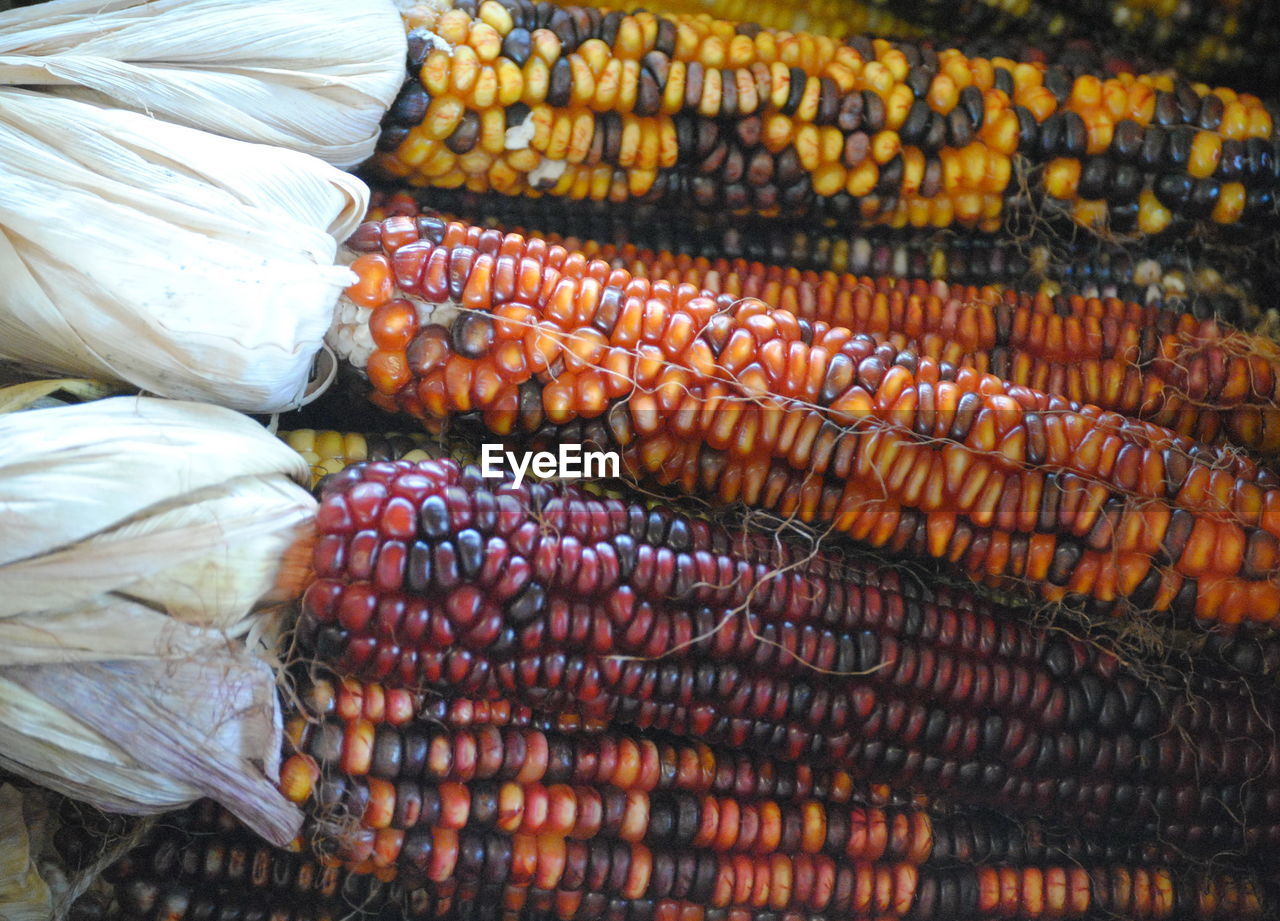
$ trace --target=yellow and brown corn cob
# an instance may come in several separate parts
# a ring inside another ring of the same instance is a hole
[[[628,15],[540,2],[486,0],[477,7],[418,8],[409,12],[411,78],[387,117],[378,165],[385,174],[422,185],[597,200],[639,199],[719,211],[828,216],[842,221],[897,226],[999,228],[1022,186],[1030,193],[1029,206],[1067,212],[1081,223],[1122,232],[1160,233],[1177,217],[1217,224],[1275,221],[1276,144],[1274,117],[1257,97],[1161,75],[1071,75],[1064,69],[858,36],[842,44],[823,36],[780,32],[697,16]]]
[[[1038,391],[796,317],[753,298],[714,297],[691,286],[653,283],[538,240],[455,224],[422,240],[413,221],[362,233],[357,246],[381,246],[352,263],[360,277],[331,339],[337,351],[367,373],[381,405],[439,423],[461,414],[476,414],[490,431],[505,436],[522,432],[619,448],[629,473],[823,525],[867,543],[951,560],[975,578],[1009,591],[1030,588],[1046,600],[1082,599],[1105,611],[1126,600],[1149,610],[1170,610],[1228,626],[1247,620],[1268,623],[1280,612],[1280,490],[1274,475],[1227,448],[1200,445],[1158,426]],[[1231,386],[1259,384],[1246,363]],[[1214,365],[1207,379],[1215,383],[1228,365]],[[1129,376],[1099,385],[1119,392]]]
[[[390,217],[417,217],[430,210],[458,216],[454,218],[546,240],[651,278],[644,267],[661,257],[671,258],[682,272],[693,266],[725,274],[745,260],[802,271],[846,273],[1015,289],[1031,293],[1120,299],[1204,319],[1213,318],[1241,329],[1252,329],[1265,317],[1257,293],[1270,285],[1251,249],[1203,251],[1191,240],[1162,240],[1136,252],[1090,239],[1027,241],[1006,235],[980,235],[917,229],[822,230],[803,223],[745,218],[730,220],[695,213],[680,222],[669,222],[657,206],[568,203],[548,198],[521,198],[432,189],[429,210],[405,193],[376,197],[368,219],[380,222]]]
[[[564,487],[495,485],[451,462],[399,462],[350,469],[331,478],[322,494],[313,563],[317,579],[305,591],[298,631],[301,646],[340,672],[395,684],[513,700],[552,714],[565,706],[589,718],[667,731],[795,762],[1028,815],[1065,807],[1086,824],[1168,839],[1195,850],[1257,845],[1280,837],[1280,750],[1241,688],[1223,687],[1199,705],[1121,674],[1116,659],[969,596],[919,587],[895,571],[670,514]],[[351,718],[360,741],[334,728],[314,737],[316,761],[369,766],[383,748],[394,767],[406,751],[392,724],[384,730],[362,713]],[[381,704],[389,723],[406,718],[407,705]],[[494,741],[482,747],[496,757],[508,747]],[[420,739],[413,748],[426,758],[432,745]],[[295,786],[310,793],[305,770]]]
[[[797,0],[663,0],[645,7],[660,15],[706,13],[719,18],[794,31],[809,31],[839,39],[865,32],[900,37],[928,34],[961,38],[979,36],[986,42],[1000,38],[1052,48],[1070,39],[1102,40],[1109,50],[1137,51],[1150,62],[1152,55],[1201,79],[1244,79],[1252,87],[1267,88],[1278,73],[1270,54],[1280,36],[1274,6],[1262,0],[1082,0],[1029,0],[1016,4],[1000,0],[894,0],[822,0],[816,3]]]

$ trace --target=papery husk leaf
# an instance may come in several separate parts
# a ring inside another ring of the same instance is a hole
[[[57,393],[63,393],[81,400],[91,400],[104,398],[118,389],[111,384],[83,379],[68,379],[36,380],[0,387],[0,414],[24,410],[37,404],[43,399]]]
[[[310,471],[302,458],[248,417],[218,407],[145,398],[119,397],[86,404],[0,416],[0,509],[0,564],[37,557],[172,504],[181,505],[187,496],[243,478],[280,475],[300,484],[309,483]]]
[[[36,866],[27,821],[24,813],[22,793],[12,784],[0,785],[0,917],[6,921],[47,921],[53,913],[52,895]]]
[[[276,789],[282,733],[272,669],[243,650],[229,647],[207,654],[202,661],[169,661],[94,663],[9,668],[0,673],[0,764],[52,789],[107,810],[145,813],[171,809],[205,795],[218,801],[270,841],[281,846],[296,837],[302,816]],[[16,723],[10,719],[5,683],[34,695],[33,721]],[[129,739],[128,755],[108,743],[109,739]],[[53,741],[43,727],[47,723],[59,725]],[[104,776],[96,772],[105,764],[114,769]],[[182,778],[184,782],[165,784],[170,778]]]
[[[229,140],[132,113],[0,86],[0,308],[0,357],[44,372],[121,382],[164,396],[214,402],[251,412],[275,412],[299,405],[340,291],[354,279],[349,269],[334,265],[338,241],[348,236],[366,212],[368,189],[358,180],[311,157],[286,150]]]
[[[36,7],[0,14],[0,83],[46,86],[48,92],[105,102],[225,136],[298,150],[340,166],[351,167],[372,155],[380,122],[403,82],[406,41],[401,18],[391,0],[51,0]]]
[[[171,618],[237,635],[247,612],[264,599],[271,599],[285,551],[310,527],[316,503],[309,494],[291,482],[253,476],[189,495],[181,506],[154,511],[145,517],[39,557],[0,565],[0,664],[5,664],[6,652],[2,641],[12,620],[39,621],[42,613],[74,609],[92,603],[109,604],[112,598],[127,598],[165,611]],[[155,655],[157,651],[140,630],[130,635],[142,655]],[[95,637],[72,636],[91,650],[99,646]],[[56,655],[62,634],[50,638],[50,653]]]

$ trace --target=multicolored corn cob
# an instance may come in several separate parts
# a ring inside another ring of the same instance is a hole
[[[894,0],[823,0],[814,4],[791,0],[662,0],[647,7],[659,15],[706,13],[722,19],[756,23],[781,30],[808,31],[840,39],[863,32],[887,36],[908,37],[922,34],[1012,39],[1017,42],[1052,47],[1067,39],[1103,40],[1110,49],[1137,50],[1145,57],[1155,56],[1200,79],[1242,79],[1262,89],[1277,72],[1268,52],[1280,39],[1280,22],[1272,5],[1260,0],[1193,0],[1184,3],[1167,0],[1030,0],[1017,4],[996,0]]]
[[[866,335],[872,348],[885,340],[918,356],[996,376],[1010,383],[1154,422],[1201,442],[1234,442],[1267,457],[1280,451],[1280,349],[1274,341],[1147,305],[1108,299],[1023,294],[1006,289],[899,278],[807,273],[738,260],[713,266],[665,253],[634,253],[631,259],[610,258],[611,252],[579,250],[587,259],[605,259],[634,279],[691,286],[709,295],[755,298],[820,328],[839,327]],[[383,232],[394,239],[398,229],[415,227],[424,240],[443,241],[451,225],[430,214],[395,219],[376,228],[366,225],[355,245],[380,250]]]
[[[842,221],[895,226],[1000,228],[1012,200],[1029,191],[1028,206],[1066,213],[1085,224],[1123,233],[1159,234],[1177,218],[1216,224],[1275,223],[1279,161],[1273,115],[1257,97],[1161,75],[1072,75],[1063,68],[968,56],[959,51],[855,36],[843,44],[823,36],[781,32],[697,16],[630,15],[541,2],[489,1],[447,9],[424,5],[409,12],[411,78],[387,117],[378,165],[385,174],[422,185],[597,200],[639,199],[724,212],[829,216]]]
[[[804,223],[746,218],[728,220],[696,213],[677,223],[666,219],[659,206],[632,205],[484,195],[457,190],[431,190],[428,209],[406,193],[376,196],[368,218],[379,222],[395,216],[417,217],[426,211],[440,211],[471,223],[539,237],[650,278],[643,266],[665,252],[675,253],[675,259],[724,273],[730,263],[746,260],[803,271],[847,273],[1006,288],[1043,294],[1122,299],[1206,319],[1212,317],[1244,330],[1254,328],[1264,317],[1257,292],[1268,284],[1251,249],[1203,251],[1194,240],[1163,240],[1136,252],[1082,237],[1031,242],[1005,235],[979,235],[916,229],[823,230]]]
[[[478,822],[458,830],[440,826],[425,834],[412,827],[403,838],[411,850],[425,840],[430,864],[449,868],[448,878],[416,887],[380,879],[390,873],[360,874],[321,865],[301,855],[255,845],[239,829],[194,830],[178,816],[179,828],[162,828],[108,871],[116,893],[112,907],[83,900],[71,914],[80,921],[156,918],[171,921],[372,921],[561,919],[569,921],[605,918],[621,921],[802,921],[815,917],[885,919],[1079,918],[1186,919],[1263,919],[1271,905],[1253,874],[1196,871],[1177,865],[1128,865],[1121,861],[1051,864],[1032,847],[1023,863],[973,867],[965,859],[882,865],[834,859],[806,849],[804,839],[786,843],[796,856],[739,854],[717,860],[716,850],[672,851],[614,839],[589,840],[485,832]],[[900,823],[867,822],[850,835],[890,854],[901,845]],[[663,818],[661,810],[646,817],[648,826],[680,823],[680,814]],[[961,831],[961,837],[977,840],[988,831],[979,823]],[[457,788],[474,790],[472,804],[485,799],[479,783]],[[417,875],[419,869],[405,856],[405,875]],[[827,840],[844,832],[827,827],[820,831]]]
[[[114,899],[105,907],[100,899],[85,899],[72,910],[71,918],[111,921],[212,921],[347,921],[443,918],[448,916],[438,897],[347,870],[305,854],[270,846],[207,800],[184,811],[166,816],[139,846],[104,871],[103,880],[113,885]],[[76,844],[103,844],[77,829],[65,838],[85,838]]]
[[[471,413],[502,437],[521,432],[572,442],[617,447],[630,474],[833,528],[875,546],[949,559],[976,578],[1007,591],[1032,589],[1046,600],[1081,599],[1106,612],[1123,601],[1230,625],[1246,620],[1269,622],[1280,612],[1280,487],[1274,475],[1227,448],[1200,445],[1160,427],[949,364],[827,324],[810,322],[760,301],[648,281],[540,240],[449,224],[395,220],[362,229],[352,244],[365,251],[352,265],[360,276],[331,338],[336,351],[367,373],[382,406],[438,422]],[[1280,377],[1222,353],[1199,379],[1218,395],[1242,389],[1273,400]],[[1126,373],[1088,388],[1116,400],[1139,379]],[[1261,429],[1233,423],[1235,429],[1256,440]]]
[[[317,578],[304,595],[298,634],[302,647],[339,671],[378,681],[516,701],[550,713],[565,707],[586,717],[674,732],[792,762],[799,761],[1025,815],[1066,808],[1086,824],[1154,836],[1200,851],[1280,839],[1280,751],[1242,688],[1226,685],[1198,704],[1123,675],[1114,658],[961,593],[926,589],[891,571],[744,531],[723,531],[700,521],[597,497],[568,487],[495,485],[448,462],[389,462],[346,470],[330,479],[322,495],[313,563]],[[379,756],[378,726],[360,717],[364,742],[348,743],[336,733],[312,757],[367,767]],[[404,746],[388,737],[389,765],[403,760]]]

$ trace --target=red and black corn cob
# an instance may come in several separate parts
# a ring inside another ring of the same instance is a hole
[[[435,189],[422,206],[409,194],[376,195],[368,219],[378,221],[397,216],[416,217],[427,210],[456,215],[456,219],[540,237],[648,278],[654,275],[648,269],[662,254],[672,253],[681,272],[692,266],[724,274],[745,261],[809,272],[941,281],[954,285],[999,286],[1032,293],[1118,299],[1202,319],[1215,318],[1238,328],[1252,329],[1262,317],[1258,293],[1268,287],[1256,254],[1219,247],[1207,254],[1196,241],[1160,239],[1136,252],[1082,236],[1031,242],[1014,236],[966,234],[935,230],[823,229],[804,223],[695,214],[675,223],[657,206],[562,202],[549,198],[519,198]]]
[[[376,725],[361,714],[344,720],[332,713],[311,727],[284,768],[284,788],[300,803],[315,797],[318,841],[357,869],[433,886],[450,884],[555,893],[556,918],[594,917],[608,898],[622,899],[645,917],[662,917],[658,904],[677,902],[708,911],[747,909],[799,912],[798,917],[881,918],[1092,917],[1107,910],[1124,917],[1212,917],[1204,893],[1237,887],[1234,878],[1210,882],[1164,863],[1134,865],[1134,856],[1161,849],[1053,836],[1035,821],[1021,825],[990,813],[931,813],[919,805],[876,807],[849,801],[850,786],[796,784],[806,774],[776,770],[767,758],[712,752],[705,745],[623,734],[565,735],[489,727],[472,732],[446,730],[417,719],[388,718]],[[1246,879],[1243,895],[1227,899],[1247,918],[1263,908],[1253,882]],[[378,697],[379,689],[347,687],[364,701]],[[329,823],[322,817],[336,814],[360,820]]]
[[[380,405],[435,422],[474,413],[496,434],[530,433],[570,442],[617,446],[629,473],[829,527],[866,543],[948,559],[976,578],[1009,591],[1031,589],[1047,600],[1080,599],[1105,612],[1125,602],[1230,626],[1246,619],[1269,623],[1280,611],[1280,490],[1274,475],[1227,448],[1201,445],[1158,426],[985,375],[780,310],[753,298],[714,297],[691,286],[647,281],[541,241],[458,224],[426,223],[424,239],[413,221],[394,221],[358,234],[358,247],[384,249],[355,259],[360,276],[330,338],[339,352],[368,373]],[[1203,379],[1214,393],[1276,389],[1280,375],[1254,376],[1252,362],[1213,361]],[[1136,377],[1108,379],[1102,392],[1135,385]]]
[[[563,707],[588,718],[663,730],[821,766],[1027,815],[1066,807],[1087,824],[1154,833],[1196,849],[1280,842],[1280,763],[1276,741],[1242,689],[1227,686],[1199,704],[1124,675],[1114,657],[1025,622],[1015,613],[958,592],[923,587],[890,569],[597,496],[568,487],[495,485],[448,462],[398,462],[352,468],[332,477],[322,495],[314,557],[315,580],[304,596],[298,634],[304,647],[340,671],[379,681],[509,699],[552,713]]]

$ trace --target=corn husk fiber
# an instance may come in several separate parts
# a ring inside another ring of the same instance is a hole
[[[339,240],[345,239],[364,216],[369,190],[358,180],[311,157],[285,150],[233,141],[119,110],[0,87],[0,304],[0,358],[55,374],[121,382],[162,396],[213,402],[250,412],[274,412],[299,405],[340,291],[354,279],[348,269],[333,265]]]
[[[4,921],[46,921],[53,913],[52,895],[49,887],[41,876],[36,865],[22,792],[11,784],[0,784],[0,918]]]
[[[300,457],[250,419],[216,406],[120,396],[96,403],[0,415],[0,664],[0,767],[109,811],[143,814],[174,809],[205,795],[218,800],[269,839],[284,844],[296,834],[300,816],[276,791],[282,725],[273,667],[257,655],[257,639],[278,627],[281,573],[286,551],[309,531],[315,503],[304,487],[310,472]]]
[[[125,108],[229,137],[301,151],[342,167],[354,166],[372,154],[380,120],[404,81],[406,46],[403,24],[391,0],[54,0],[0,14],[0,85],[41,85],[46,92]]]

